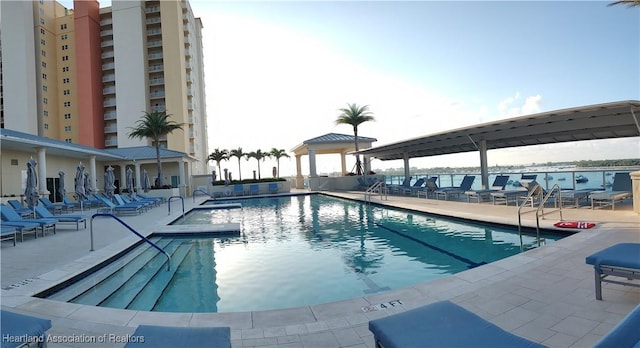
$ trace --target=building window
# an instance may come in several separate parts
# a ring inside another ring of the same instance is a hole
[[[64,119],[71,119],[71,114],[69,113],[65,114],[64,115]]]
[[[45,23],[45,22],[43,18],[40,18],[40,22],[43,26]]]
[[[60,29],[62,30],[66,30],[67,28],[67,24],[61,24]]]
[[[63,94],[66,95],[70,95],[70,91],[71,90],[67,89],[63,91]]]
[[[72,142],[70,138],[66,138],[65,141],[65,142],[69,143],[73,143]]]
[[[47,92],[48,90],[48,89],[47,85],[43,85],[42,88],[43,92]]]
[[[62,59],[62,61],[68,61],[69,57],[68,59],[68,56],[63,56]]]
[[[46,40],[45,39],[41,39],[41,45],[46,45]]]
[[[41,50],[41,56],[46,57],[46,51],[45,50]]]
[[[43,98],[43,104],[48,104],[48,98]]]
[[[48,130],[49,127],[47,123],[44,124],[44,129],[47,130]]]
[[[64,66],[66,67],[63,67],[62,71],[64,72],[68,72],[69,71],[69,67],[68,66]]]
[[[61,34],[61,40],[67,40],[68,37],[67,34],[63,34],[62,36]]]
[[[70,132],[71,130],[71,126],[65,126],[64,128],[65,132]]]
[[[48,112],[49,111],[45,110],[44,109],[43,114],[45,117],[48,117]]]
[[[41,28],[40,31],[42,35],[45,35],[45,29]]]
[[[42,61],[44,62],[41,62],[41,66],[44,68],[48,67],[47,66],[46,62]]]
[[[62,45],[61,48],[63,50],[67,50],[68,49],[68,45],[64,44],[66,45]]]
[[[47,79],[47,74],[45,73],[42,74],[42,79],[45,80]]]
[[[68,84],[70,82],[69,78],[63,78],[63,82],[64,84]]]
[[[71,106],[71,102],[69,101],[65,101],[64,103],[64,107],[69,107]]]

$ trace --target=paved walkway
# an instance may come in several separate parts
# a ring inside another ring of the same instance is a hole
[[[136,242],[136,238],[111,219],[97,218],[94,222],[94,251],[90,251],[90,229],[75,231],[75,227],[61,227],[56,235],[35,239],[31,237],[14,247],[8,241],[1,244],[1,307],[29,314],[52,319],[53,327],[48,333],[62,338],[86,341],[109,335],[104,343],[49,343],[49,347],[122,347],[124,343],[116,341],[132,334],[138,324],[185,326],[230,326],[232,330],[232,347],[374,347],[373,338],[368,329],[368,321],[444,299],[451,300],[505,329],[516,334],[551,347],[588,347],[607,332],[640,302],[640,289],[609,284],[603,286],[604,301],[595,301],[593,269],[584,263],[586,256],[607,246],[621,242],[640,242],[640,217],[627,205],[612,211],[605,209],[593,210],[586,208],[563,210],[564,220],[595,221],[597,226],[544,247],[444,278],[410,287],[339,302],[282,310],[236,313],[157,313],[86,306],[35,298],[30,296],[104,260]],[[516,208],[463,202],[450,202],[390,196],[382,204],[468,219],[508,224],[517,224]],[[178,202],[173,202],[172,215],[167,215],[167,204],[138,216],[124,217],[126,222],[145,234],[151,233],[181,214]],[[400,299],[404,305],[385,310],[364,313],[361,307]],[[540,222],[543,228],[549,227],[559,219],[556,212]],[[362,193],[343,192],[337,195],[361,200]],[[534,214],[525,214],[524,225],[535,226]],[[185,199],[187,209],[203,200],[193,201]]]

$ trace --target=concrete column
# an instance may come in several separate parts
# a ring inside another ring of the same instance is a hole
[[[47,166],[46,161],[46,150],[43,146],[36,149],[38,158],[37,164],[38,172],[38,193],[41,195],[49,195],[50,193],[46,187],[46,170]]]
[[[301,172],[301,155],[297,155],[295,156],[296,164],[296,186],[294,186],[298,189],[300,189],[304,188],[304,179]]]
[[[97,177],[96,160],[96,156],[92,154],[89,158],[89,172],[91,188],[92,192],[98,192]]]
[[[122,190],[122,189],[126,188],[126,164],[122,163],[121,165],[120,163],[120,173],[119,188],[121,192]]]
[[[633,205],[633,211],[638,214],[640,214],[640,171],[630,172],[632,183]]]
[[[316,155],[315,150],[311,149],[308,150],[309,156],[309,166],[310,172],[309,176],[312,177],[317,177],[316,160]]]
[[[410,184],[410,172],[409,157],[408,153],[404,153],[403,157],[404,165],[405,183],[406,181],[408,185],[407,186]]]
[[[366,155],[363,155],[364,169],[365,176],[366,175],[368,175],[371,171],[371,163],[370,156]]]
[[[178,160],[179,178],[179,183],[178,188],[179,186],[180,195],[185,196],[186,196],[186,186],[185,181],[186,183],[185,174],[184,161],[180,160],[179,162]]]
[[[480,140],[479,144],[480,162],[481,173],[482,189],[487,189],[489,188],[488,183],[488,172],[487,149],[487,145],[486,140]]]
[[[135,188],[136,192],[140,192],[142,191],[141,184],[141,180],[140,163],[139,163],[134,160],[134,168]]]
[[[341,172],[342,176],[345,176],[347,172],[346,169],[346,154],[344,153],[342,153],[340,154],[341,158]]]

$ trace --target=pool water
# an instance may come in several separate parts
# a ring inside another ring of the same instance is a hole
[[[242,235],[230,237],[192,236],[152,237],[155,242],[172,254],[172,271],[166,272],[165,257],[146,245],[141,245],[120,260],[49,297],[65,301],[109,307],[171,312],[230,312],[277,309],[310,305],[353,298],[413,285],[446,276],[522,252],[517,230],[485,225],[464,223],[403,210],[393,209],[315,194],[307,195],[238,200],[243,209],[211,210],[195,209],[175,223],[198,224],[237,222],[241,224]],[[538,246],[534,236],[524,236],[524,250]],[[563,236],[559,235],[544,235],[546,245]]]

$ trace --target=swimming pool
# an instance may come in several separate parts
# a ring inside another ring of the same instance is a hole
[[[113,263],[56,293],[48,298],[71,302],[119,308],[172,312],[228,312],[279,309],[343,300],[413,285],[452,274],[520,253],[520,241],[517,231],[508,228],[466,223],[409,211],[389,208],[315,194],[308,195],[247,199],[239,200],[243,209],[209,210],[195,209],[174,224],[203,224],[237,222],[241,224],[241,236],[154,236],[153,240],[172,254],[172,271],[166,272],[164,257],[145,245],[140,245]],[[535,237],[524,236],[525,250],[536,246]],[[547,244],[562,237],[558,235],[544,235]]]

